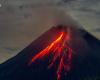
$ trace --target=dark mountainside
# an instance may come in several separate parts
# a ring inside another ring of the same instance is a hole
[[[27,47],[20,52],[19,53],[19,54],[0,65],[0,80],[56,80],[56,70],[57,66],[54,66],[49,69],[48,68],[48,57],[44,59],[31,64],[30,67],[28,64],[32,57],[43,49],[53,41],[54,41],[57,36],[62,29],[64,30],[70,28],[68,27],[64,28],[61,26],[59,27],[53,27],[42,35],[37,39],[34,41]],[[93,36],[85,30],[71,27],[70,30],[71,39],[70,42],[69,46],[72,48],[73,52],[73,56],[72,61],[71,70],[65,74],[64,71],[61,77],[61,80],[99,80],[100,78],[100,41],[98,40]]]

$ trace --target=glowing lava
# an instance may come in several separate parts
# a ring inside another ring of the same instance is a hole
[[[72,50],[67,44],[67,40],[68,36],[65,36],[67,35],[63,32],[61,32],[58,38],[49,45],[44,49],[38,53],[34,56],[32,58],[30,62],[28,63],[31,64],[37,60],[37,59],[41,59],[46,56],[50,54],[54,55],[53,56],[53,59],[51,61],[49,66],[47,67],[50,68],[54,65],[56,60],[59,59],[60,61],[58,65],[57,72],[56,71],[57,75],[57,80],[60,80],[61,78],[62,70],[64,72],[68,72],[70,70],[72,59]]]

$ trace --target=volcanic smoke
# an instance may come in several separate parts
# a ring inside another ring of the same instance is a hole
[[[53,56],[52,60],[49,61],[51,61],[49,65],[48,64],[48,68],[50,68],[55,64],[56,60],[60,59],[59,60],[59,62],[56,73],[57,77],[57,80],[60,80],[61,78],[62,72],[66,73],[67,72],[69,71],[71,67],[72,57],[72,52],[73,52],[71,48],[67,45],[67,43],[70,37],[70,35],[67,35],[66,32],[62,31],[61,31],[58,37],[56,38],[58,39],[56,39],[49,45],[42,50],[34,56],[32,58],[29,63],[30,64],[31,64],[36,61],[36,60],[41,59],[51,54],[53,55]]]

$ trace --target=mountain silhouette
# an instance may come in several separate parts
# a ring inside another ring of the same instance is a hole
[[[53,27],[47,31],[35,40],[27,47],[25,48],[15,56],[5,62],[0,65],[0,80],[56,80],[56,71],[58,67],[59,60],[56,60],[55,65],[48,69],[49,59],[53,58],[49,56],[47,56],[42,59],[40,59],[34,62],[30,65],[28,64],[32,58],[34,56],[42,50],[49,45],[57,38],[61,31],[65,31],[66,33],[66,35],[70,35],[70,39],[71,38],[68,42],[68,44],[73,51],[72,54],[72,58],[71,67],[70,71],[66,72],[62,71],[61,80],[99,80],[100,78],[100,41],[93,36],[88,32],[85,30],[81,28],[71,27],[62,25],[58,25]]]

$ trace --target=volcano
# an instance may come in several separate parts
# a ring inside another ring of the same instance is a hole
[[[100,41],[93,36],[88,32],[85,30],[81,28],[71,27],[64,25],[59,25],[53,27],[47,31],[34,41],[27,47],[17,54],[17,55],[10,59],[0,65],[0,80],[99,80],[100,78]]]

